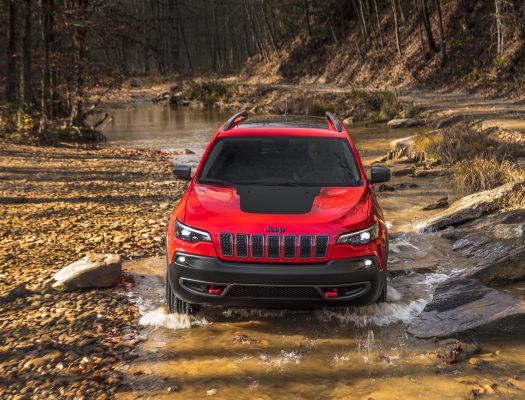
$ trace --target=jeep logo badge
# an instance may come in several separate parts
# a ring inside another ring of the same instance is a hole
[[[265,230],[265,232],[273,232],[282,233],[286,230],[284,228],[278,227],[274,227],[268,226]]]

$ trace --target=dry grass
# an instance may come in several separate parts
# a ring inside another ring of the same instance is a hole
[[[494,139],[490,136],[491,130],[480,130],[476,124],[463,122],[437,132],[420,131],[417,135],[415,142],[416,150],[423,152],[431,158],[438,159],[445,163],[455,163],[464,160],[471,160],[475,158],[496,158],[499,162],[508,159],[512,159],[524,155],[524,147],[518,145],[506,143]]]
[[[515,164],[507,160],[499,161],[494,158],[484,158],[478,157],[474,159],[462,161],[454,165],[453,170],[454,184],[459,193],[469,194],[481,191],[495,188],[509,182],[517,182],[525,179],[525,172]]]
[[[523,187],[519,190],[511,193],[503,199],[502,204],[501,202],[500,208],[505,210],[520,209],[525,209],[525,187]]]
[[[525,171],[512,161],[524,153],[523,146],[505,143],[494,139],[490,136],[490,131],[482,131],[475,125],[464,122],[437,132],[420,131],[417,136],[415,143],[416,150],[424,152],[430,158],[438,159],[445,164],[451,164],[452,168],[455,188],[461,193],[468,194],[491,189],[509,182],[517,182],[525,179]],[[517,198],[512,201],[517,204],[521,200]]]
[[[446,163],[454,163],[461,160],[470,159],[481,156],[487,157],[493,152],[496,142],[488,136],[485,132],[477,130],[473,126],[466,123],[461,123],[438,132],[434,132],[422,131],[418,133],[415,143],[417,150],[424,152],[429,156],[440,160]]]

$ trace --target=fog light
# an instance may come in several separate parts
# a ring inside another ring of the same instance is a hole
[[[369,267],[373,265],[373,261],[369,259],[365,259],[364,261],[364,265],[365,267]]]
[[[178,263],[183,264],[186,262],[186,257],[184,256],[178,256],[177,261]]]

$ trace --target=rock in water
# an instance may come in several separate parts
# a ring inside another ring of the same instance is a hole
[[[522,245],[505,255],[501,257],[478,266],[473,270],[468,270],[468,277],[476,279],[482,283],[490,286],[491,285],[503,284],[519,280],[525,278],[525,245]]]
[[[470,333],[483,334],[520,334],[525,333],[525,302],[513,296],[485,286],[474,280],[465,278],[453,278],[442,283],[437,287],[433,300],[427,305],[419,316],[411,322],[407,329],[409,333],[419,338],[448,337]]]
[[[425,223],[421,230],[423,232],[434,231],[444,229],[445,227],[452,226],[477,218],[484,214],[492,212],[498,209],[501,201],[512,192],[518,191],[525,187],[525,182],[512,182],[493,189],[466,196],[453,203],[449,208],[444,211]]]
[[[447,208],[449,205],[448,200],[448,196],[445,196],[430,204],[422,208],[423,211],[433,210],[441,208]]]
[[[77,261],[63,268],[54,275],[55,283],[51,286],[57,290],[66,291],[96,287],[107,287],[115,285],[122,281],[122,261],[120,255],[110,254],[90,254]]]
[[[405,118],[401,119],[395,119],[391,120],[386,124],[390,127],[393,128],[403,128],[414,127],[420,125],[422,121],[416,119],[410,118]]]

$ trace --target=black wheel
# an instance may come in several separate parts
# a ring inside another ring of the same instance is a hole
[[[383,288],[381,293],[377,301],[377,303],[386,303],[387,301],[387,279],[386,274],[385,272],[384,283]]]
[[[168,278],[168,274],[166,274],[166,303],[168,308],[168,312],[171,314],[177,313],[187,315],[194,315],[200,309],[199,305],[190,303],[178,298],[173,292],[170,282]]]

